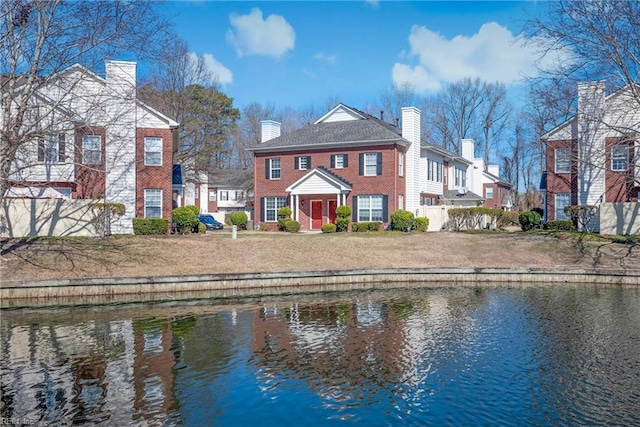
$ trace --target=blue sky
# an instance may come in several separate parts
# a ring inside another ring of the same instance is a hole
[[[309,104],[323,105],[328,98],[337,98],[343,103],[358,108],[378,101],[383,90],[396,84],[411,83],[419,95],[430,95],[448,83],[464,77],[479,77],[486,80],[503,82],[516,92],[525,73],[533,73],[536,54],[521,34],[525,19],[543,6],[539,2],[460,2],[331,1],[323,2],[297,1],[272,2],[250,1],[176,1],[163,4],[164,11],[173,17],[178,34],[187,41],[192,52],[203,57],[209,68],[217,74],[222,91],[234,99],[234,104],[241,108],[252,102],[296,109]]]

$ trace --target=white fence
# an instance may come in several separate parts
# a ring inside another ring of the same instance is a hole
[[[0,211],[0,236],[5,237],[65,236],[98,236],[95,220],[95,216],[90,206],[94,201],[88,200],[43,199],[18,198],[14,199],[5,199]]]
[[[629,202],[625,203],[603,203],[600,207],[600,234],[607,235],[635,235],[640,234],[640,203]]]

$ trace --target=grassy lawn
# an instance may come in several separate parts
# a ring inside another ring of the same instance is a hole
[[[532,233],[513,232],[435,233],[398,233],[394,232],[333,234],[295,234],[272,232],[239,231],[237,240],[232,240],[228,231],[199,235],[173,236],[117,236],[105,239],[81,238],[48,238],[4,241],[2,266],[0,273],[2,281],[22,281],[67,278],[120,276],[124,277],[283,271],[292,270],[319,270],[400,267],[476,267],[510,268],[517,267],[560,268],[640,268],[640,240],[638,236],[620,237],[587,236],[577,233],[540,231]]]

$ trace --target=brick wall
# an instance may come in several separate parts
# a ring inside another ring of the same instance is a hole
[[[577,176],[577,164],[575,160],[577,157],[577,140],[559,140],[557,141],[551,141],[547,142],[546,157],[547,179],[547,204],[546,208],[547,220],[551,220],[555,219],[555,195],[558,193],[571,193],[571,204],[577,204],[578,181]],[[555,173],[555,148],[572,147],[571,173]]]
[[[605,202],[634,202],[638,201],[638,187],[634,186],[634,167],[633,163],[634,155],[634,150],[633,141],[629,142],[625,142],[623,138],[613,137],[605,138],[605,156],[606,160],[605,173],[605,181],[606,185]],[[611,167],[611,147],[615,145],[624,145],[629,145],[629,164],[626,171],[613,171]]]
[[[162,217],[171,220],[172,200],[172,130],[166,129],[138,128],[136,132],[136,148],[137,152],[136,161],[137,176],[136,185],[136,217],[144,217],[144,189],[161,189],[163,198],[162,203]],[[162,166],[146,166],[144,163],[144,137],[161,137],[163,145],[162,154]]]
[[[352,190],[347,199],[347,205],[353,208],[353,196],[364,195],[388,195],[388,213],[403,207],[397,207],[398,195],[402,194],[406,202],[405,185],[405,177],[398,177],[398,152],[405,152],[405,147],[394,144],[357,148],[332,149],[312,151],[292,151],[267,154],[263,153],[256,153],[254,170],[255,174],[255,220],[260,221],[262,207],[260,203],[260,197],[287,197],[286,188],[318,166],[323,166],[352,185]],[[359,176],[359,153],[376,153],[382,153],[382,174],[375,176]],[[327,200],[335,200],[335,195],[306,195],[301,197],[305,204],[300,208],[301,218],[301,230],[308,230],[311,205],[311,200],[323,200],[323,223],[328,222],[327,211]],[[265,179],[265,160],[270,158],[281,158],[281,178],[277,180]],[[348,154],[348,167],[343,169],[331,168],[330,157],[336,154]],[[304,170],[296,170],[294,164],[296,156],[311,156],[311,168]],[[288,204],[293,208],[291,200]]]
[[[106,132],[104,127],[84,127],[76,130],[75,137],[75,147],[76,181],[75,190],[72,194],[72,198],[85,199],[93,199],[97,197],[104,197],[105,191],[105,160],[106,154],[105,150],[106,138]],[[97,135],[101,137],[101,146],[102,150],[101,163],[88,165],[83,164],[82,159],[82,149],[83,135]]]

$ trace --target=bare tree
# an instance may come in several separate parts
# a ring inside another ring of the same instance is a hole
[[[489,157],[491,148],[496,144],[508,125],[511,111],[511,106],[507,100],[506,89],[503,83],[488,83],[485,82],[482,87],[483,95],[483,101],[480,107],[480,115],[483,134],[484,154],[484,164],[486,169],[489,164]]]
[[[135,55],[137,59],[155,58],[163,45],[162,41],[171,25],[157,13],[153,3],[141,2],[75,2],[59,0],[34,1],[18,0],[5,0],[0,3],[0,81],[1,85],[0,148],[0,204],[18,173],[32,166],[34,157],[29,152],[35,143],[46,138],[51,131],[64,131],[63,127],[74,121],[79,126],[93,116],[108,115],[113,120],[120,120],[130,112],[113,104],[105,110],[104,99],[79,99],[72,105],[69,98],[91,79],[65,79],[63,71],[78,63],[93,71],[108,58],[124,55]],[[120,93],[118,99],[130,98],[128,94]],[[64,161],[72,163],[77,159],[68,156]],[[44,87],[54,91],[47,95]]]

